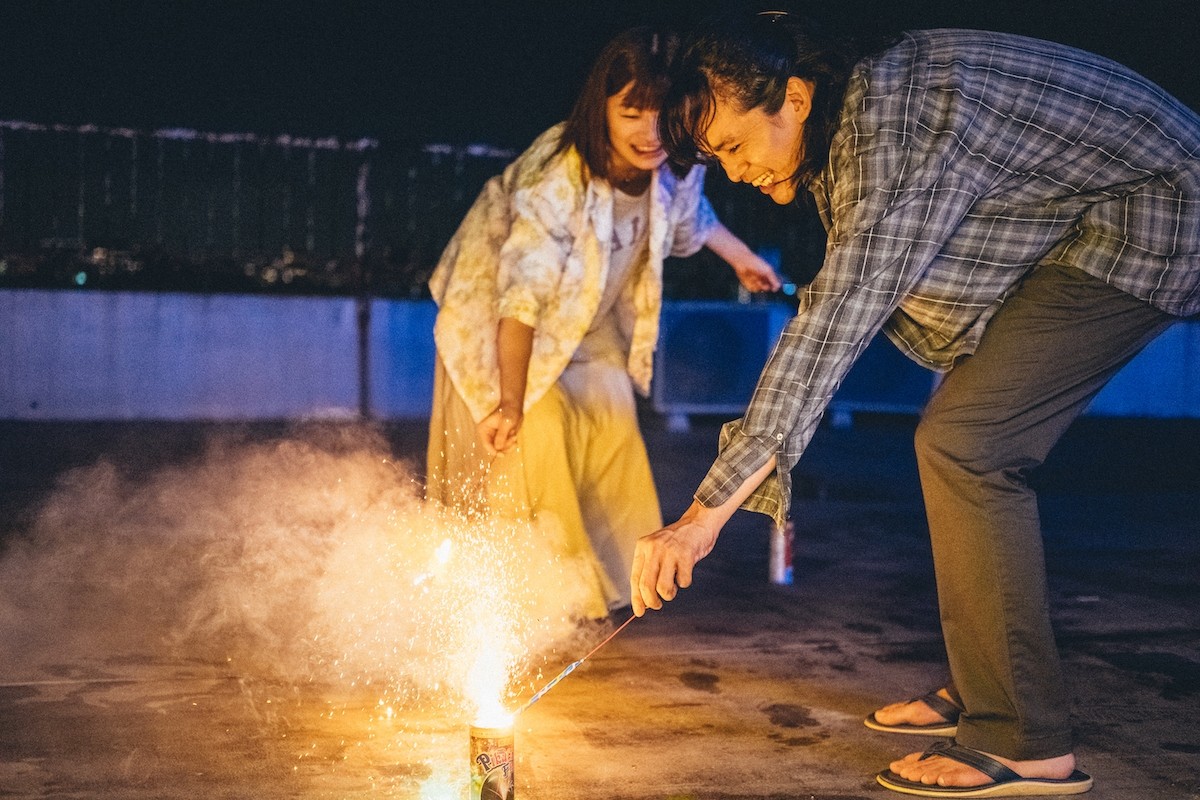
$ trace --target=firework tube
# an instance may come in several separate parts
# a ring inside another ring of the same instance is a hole
[[[470,766],[470,800],[512,800],[514,795],[515,779],[514,771],[515,761],[514,739],[512,726],[502,727],[484,727],[473,725],[469,728]]]

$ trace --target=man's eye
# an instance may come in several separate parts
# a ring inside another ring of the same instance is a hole
[[[740,148],[740,144],[734,144],[729,147],[727,151],[730,154],[735,154]]]

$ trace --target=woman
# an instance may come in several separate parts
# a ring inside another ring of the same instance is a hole
[[[690,582],[693,565],[710,551],[721,528],[739,505],[784,519],[790,497],[788,477],[839,382],[880,328],[906,353],[945,375],[919,422],[916,443],[952,685],[924,698],[879,709],[870,726],[898,732],[953,733],[955,738],[893,762],[876,780],[893,791],[937,797],[1083,793],[1093,781],[1075,767],[1066,690],[1051,629],[1036,496],[1026,479],[1078,414],[1126,362],[1172,323],[1200,312],[1200,119],[1175,99],[1129,69],[1087,52],[1022,37],[976,31],[910,31],[883,47],[856,49],[826,38],[800,19],[774,12],[708,29],[690,44],[663,110],[664,141],[674,156],[717,159],[730,179],[753,184],[779,204],[811,192],[829,235],[825,259],[766,366],[744,417],[724,429],[718,457],[681,520],[638,541],[631,581],[632,609],[659,608]]]
[[[429,284],[440,311],[434,328],[438,355],[427,467],[428,497],[458,507],[534,519],[558,535],[554,553],[581,558],[595,567],[593,601],[586,612],[595,618],[626,602],[625,587],[636,537],[661,525],[658,501],[636,418],[632,388],[647,393],[658,329],[664,256],[687,256],[705,245],[729,262],[750,291],[774,290],[780,285],[772,269],[718,222],[702,192],[704,168],[672,172],[658,137],[658,108],[667,87],[667,68],[678,44],[673,34],[641,27],[618,35],[597,57],[569,119],[540,136],[503,174],[490,180],[447,247]]]

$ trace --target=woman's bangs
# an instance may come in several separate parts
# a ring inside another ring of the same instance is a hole
[[[634,78],[633,83],[624,99],[624,106],[641,110],[658,111],[662,106],[670,84],[669,78],[665,73],[652,76],[641,76]]]

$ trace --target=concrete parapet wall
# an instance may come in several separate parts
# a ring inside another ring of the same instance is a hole
[[[432,329],[435,307],[431,301],[368,300],[340,297],[294,297],[32,290],[4,290],[0,292],[0,418],[30,420],[234,420],[356,416],[364,411],[381,418],[422,417],[429,412],[434,360]],[[1089,413],[1122,416],[1200,417],[1200,322],[1174,326],[1119,373],[1093,404]],[[845,397],[847,409],[893,408],[892,379],[872,383],[871,376],[852,373],[857,394]],[[696,413],[685,385],[656,393],[656,399],[669,398],[660,412]],[[686,320],[687,303],[666,304],[663,337],[671,336],[672,320]],[[910,386],[900,387],[904,409],[916,410]],[[730,391],[750,396],[753,374]],[[672,348],[667,356],[687,360],[688,350]],[[928,373],[915,368],[913,380],[928,381]],[[748,356],[762,359],[767,343]],[[728,308],[735,322],[739,306],[731,303]],[[864,358],[863,369],[881,369]],[[660,364],[660,375],[672,374]]]
[[[32,420],[235,419],[284,418],[314,415],[350,415],[358,413],[358,342],[354,299],[151,293],[116,293],[16,290],[0,292],[0,417]]]

